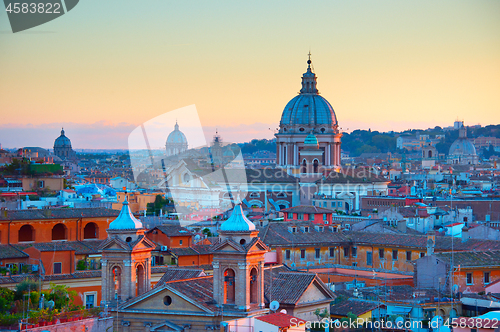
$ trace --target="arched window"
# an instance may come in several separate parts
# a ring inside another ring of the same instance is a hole
[[[307,163],[305,159],[304,159],[302,163],[301,171],[302,173],[306,173],[307,171]]]
[[[318,169],[319,163],[317,159],[316,158],[313,162],[313,173],[318,173]]]
[[[24,225],[19,229],[18,236],[18,240],[19,242],[23,242],[34,241],[34,230],[32,226],[30,225]]]
[[[112,269],[112,273],[113,283],[114,287],[112,288],[109,289],[113,291],[113,299],[118,300],[121,298],[121,268],[117,266],[116,266]]]
[[[145,284],[145,271],[143,266],[141,265],[137,265],[136,274],[136,296],[138,296],[144,293],[145,291],[144,282]]]
[[[227,269],[224,273],[224,303],[228,303],[230,304],[235,302],[235,274],[234,270],[230,269]]]
[[[66,240],[67,238],[67,229],[65,225],[61,223],[57,224],[52,228],[52,240]]]
[[[98,237],[98,227],[95,223],[91,222],[87,224],[86,225],[84,228],[84,239],[97,239]]]
[[[250,303],[258,303],[258,276],[257,269],[255,268],[253,268],[250,273]]]
[[[432,152],[430,149],[428,152],[428,157],[431,158],[432,158]]]

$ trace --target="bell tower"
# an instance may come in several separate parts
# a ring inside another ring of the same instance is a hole
[[[134,297],[142,294],[151,289],[151,251],[155,248],[155,244],[144,235],[145,231],[141,222],[135,218],[130,209],[127,200],[124,200],[119,216],[112,222],[111,222],[107,231],[109,237],[99,246],[99,251],[102,252],[102,276],[101,283],[102,305],[115,306]]]
[[[236,204],[230,218],[223,223],[219,231],[219,242],[213,247],[213,288],[214,299],[221,310],[252,312],[260,312],[265,309],[264,296],[264,254],[270,250],[258,237],[258,231],[253,223],[248,220],[244,215],[240,204]]]

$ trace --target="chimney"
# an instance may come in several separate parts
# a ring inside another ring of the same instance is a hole
[[[433,230],[429,230],[427,233],[427,241],[426,245],[427,249],[427,256],[430,256],[434,254],[435,242],[435,231]]]
[[[397,221],[397,228],[399,231],[403,233],[407,233],[407,227],[406,220],[404,219]]]
[[[469,239],[468,229],[465,225],[462,229],[461,242],[467,242]]]

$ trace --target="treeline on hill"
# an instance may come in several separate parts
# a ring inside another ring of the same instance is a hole
[[[433,139],[437,135],[445,135],[445,138],[440,141],[436,146],[439,153],[448,154],[451,144],[458,138],[459,134],[458,130],[452,130],[444,131],[441,127],[437,126],[433,128],[424,130],[419,129],[415,129],[399,132],[382,132],[367,130],[356,130],[350,133],[344,133],[342,139],[342,150],[349,152],[350,156],[355,157],[365,153],[402,153],[403,151],[396,148],[397,138],[400,136],[407,136],[428,135]],[[276,143],[275,139],[270,140],[264,139],[255,139],[250,142],[239,144],[243,152],[250,154],[260,150],[276,152]],[[469,128],[467,134],[469,138],[486,137],[493,137],[500,138],[500,125],[490,125],[480,128]],[[482,154],[486,158],[499,153],[494,151],[492,147],[477,152]]]
[[[242,143],[238,144],[244,154],[251,154],[258,151],[268,151],[276,153],[276,140],[274,139],[269,140],[265,139],[254,139],[250,142]]]
[[[445,138],[435,146],[439,153],[448,154],[450,148],[453,142],[459,137],[459,130],[444,131],[441,127],[437,126],[431,129],[422,130],[416,129],[399,132],[382,132],[367,130],[356,130],[349,134],[345,132],[342,138],[342,149],[349,152],[351,156],[355,157],[365,153],[385,153],[389,152],[393,153],[397,152],[401,153],[402,151],[396,148],[397,136],[405,136],[428,135],[433,138],[437,135],[445,135]],[[469,128],[467,134],[469,138],[486,137],[493,137],[500,138],[500,125],[490,125],[480,128]],[[494,154],[498,154],[491,147],[477,152],[482,154],[487,158]]]

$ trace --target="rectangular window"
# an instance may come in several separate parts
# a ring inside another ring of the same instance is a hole
[[[179,240],[179,245],[183,245],[183,240]]]
[[[473,278],[472,273],[467,273],[466,276],[466,284],[469,285],[473,285]]]
[[[315,251],[315,257],[316,259],[320,259],[321,255],[320,250],[320,248],[316,248]]]
[[[423,252],[420,253],[420,258],[421,258],[425,257],[425,253]]]
[[[325,220],[326,222],[327,218],[327,214],[323,214],[323,220]]]
[[[490,272],[484,272],[484,284],[489,284],[490,282]]]
[[[338,207],[342,207],[342,201],[339,201],[338,203]]]
[[[349,247],[344,247],[344,257],[347,258],[349,257]]]
[[[330,247],[329,250],[329,256],[333,258],[335,255],[335,247]]]
[[[288,212],[290,213],[286,214],[288,215],[287,218],[289,219],[293,219],[293,213]]]
[[[356,258],[357,256],[357,247],[352,247],[352,257]]]
[[[291,252],[290,250],[286,250],[285,253],[285,258],[286,260],[290,260],[291,258]]]
[[[314,220],[315,219],[315,215],[313,214],[309,214],[309,220]]]
[[[305,249],[301,249],[300,253],[300,257],[301,259],[305,259],[306,257],[306,251]]]
[[[88,309],[93,308],[95,305],[95,294],[86,294],[85,297],[85,308]]]
[[[411,261],[412,259],[412,255],[411,251],[407,251],[406,254],[406,259],[407,261]]]
[[[353,262],[352,265],[353,267],[357,267],[357,262]]]
[[[379,250],[379,257],[380,259],[384,259],[384,250],[385,249],[381,248]]]
[[[62,274],[62,263],[58,262],[53,264],[53,274]]]
[[[367,257],[366,255],[367,259],[367,266],[371,266],[372,264],[372,252],[367,252]]]
[[[398,260],[398,250],[393,250],[392,255],[392,259],[394,260]]]
[[[327,207],[327,203],[326,200],[323,204],[323,207],[326,208]]]
[[[335,202],[331,202],[331,206],[332,208],[336,206]]]
[[[304,218],[303,213],[298,213],[297,215],[297,219],[302,220]]]

